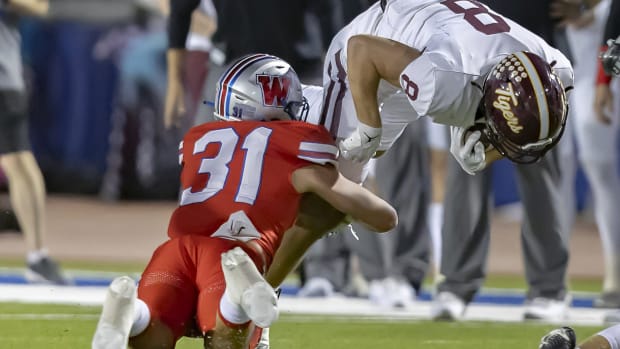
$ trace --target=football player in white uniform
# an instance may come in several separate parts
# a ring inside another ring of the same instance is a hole
[[[453,126],[451,151],[465,170],[472,174],[486,166],[485,143],[490,143],[503,155],[516,162],[532,162],[538,159],[559,140],[563,130],[567,111],[565,90],[572,86],[572,67],[564,55],[516,23],[499,15],[476,1],[434,0],[415,1],[399,0],[383,0],[372,6],[339,32],[333,40],[327,53],[324,74],[325,99],[321,122],[337,136],[344,139],[340,144],[343,158],[363,163],[378,152],[385,151],[401,133],[405,125],[422,116],[431,116],[435,122]],[[399,91],[404,92],[400,101],[409,104],[408,109],[400,103],[382,104],[384,100]],[[393,118],[381,119],[379,109],[402,108],[402,113],[389,113]],[[465,132],[476,122],[480,122],[482,132]]]
[[[324,68],[324,105],[320,120],[340,141],[341,162],[364,163],[368,158],[388,149],[407,124],[422,116],[430,116],[434,122],[453,126],[451,151],[463,169],[471,174],[482,170],[488,162],[489,143],[513,161],[526,163],[536,161],[557,142],[563,130],[566,116],[566,90],[572,85],[572,67],[564,55],[521,26],[499,15],[476,1],[419,1],[389,0],[376,3],[340,31],[333,40],[328,51]],[[360,172],[351,174],[346,167],[340,167],[351,180],[359,180]],[[465,132],[475,124],[482,132]]]
[[[618,173],[618,121],[615,115],[609,115],[609,120],[602,120],[596,117],[594,109],[595,83],[597,72],[597,61],[596,57],[610,5],[610,1],[604,0],[596,6],[588,17],[587,25],[576,23],[567,27],[567,34],[575,60],[575,92],[571,96],[576,126],[574,130],[579,150],[579,159],[592,189],[596,220],[602,244],[605,270],[602,296],[594,302],[596,307],[620,307],[620,218],[617,214],[617,208],[620,204],[620,177]],[[617,107],[618,99],[614,99]],[[605,148],[609,151],[600,151]]]

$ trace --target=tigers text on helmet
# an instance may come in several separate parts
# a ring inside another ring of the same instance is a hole
[[[243,57],[232,63],[218,81],[214,105],[215,109],[214,114],[217,118],[225,120],[251,120],[260,121],[283,120],[306,120],[308,109],[308,105],[302,93],[301,83],[296,73],[288,63],[277,57],[266,54],[251,54]]]
[[[485,81],[483,89],[483,99],[480,106],[486,126],[483,130],[483,137],[490,143],[504,156],[517,163],[532,163],[538,160],[559,141],[564,131],[568,109],[566,93],[560,79],[553,70],[551,65],[537,55],[530,52],[517,52],[507,56],[494,66]]]

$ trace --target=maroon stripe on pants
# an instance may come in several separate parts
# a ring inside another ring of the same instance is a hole
[[[340,61],[340,57],[341,49],[335,55],[336,66],[338,70],[337,75],[339,86],[339,88],[335,103],[333,114],[332,123],[330,128],[330,132],[335,139],[338,134],[338,129],[339,127],[342,109],[342,100],[347,90],[346,85],[346,78],[347,74]]]

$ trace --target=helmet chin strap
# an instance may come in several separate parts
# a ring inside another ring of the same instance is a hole
[[[523,149],[527,151],[536,150],[538,150],[544,148],[552,143],[553,141],[550,137],[546,139],[537,141],[537,142],[527,144],[522,146]]]

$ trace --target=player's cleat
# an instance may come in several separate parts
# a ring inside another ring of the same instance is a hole
[[[550,332],[543,337],[542,338],[538,349],[574,349],[576,345],[576,338],[574,330],[570,327],[560,327],[562,328],[555,329]]]
[[[27,268],[25,274],[25,278],[32,283],[49,283],[59,285],[67,285],[71,283],[62,273],[58,264],[48,256],[44,256],[35,262],[28,262]]]
[[[524,318],[526,320],[538,320],[554,322],[559,322],[566,319],[568,312],[568,305],[570,302],[570,297],[566,296],[564,300],[559,300],[548,298],[539,297],[526,301],[525,307]]]
[[[435,298],[431,306],[431,319],[437,321],[455,321],[460,320],[463,318],[466,306],[464,301],[452,292],[442,291]]]
[[[279,313],[277,305],[277,295],[273,288],[267,283],[258,270],[250,257],[239,247],[235,248],[222,254],[221,260],[222,268],[226,282],[226,292],[233,303],[239,304],[253,322],[258,326],[264,328],[269,327],[278,317]]]
[[[134,280],[127,276],[122,276],[113,280],[108,289],[106,295],[103,305],[102,311],[92,342],[92,349],[123,349],[127,348],[130,331],[133,323],[136,294],[136,284]]]

